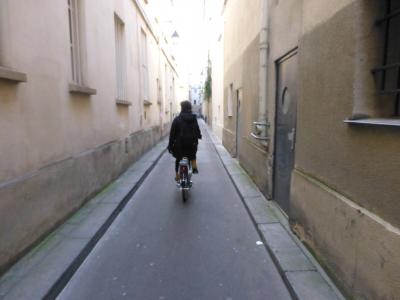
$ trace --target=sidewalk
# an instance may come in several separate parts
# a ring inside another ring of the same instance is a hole
[[[102,236],[113,222],[158,161],[164,152],[167,144],[165,139],[147,153],[127,170],[122,176],[89,202],[64,224],[8,271],[0,280],[0,299],[53,299],[65,286]],[[218,139],[206,126],[202,126],[202,131],[206,130],[211,139],[220,159],[239,194],[268,251],[273,259],[293,297],[299,299],[344,299],[315,260],[298,239],[291,232],[287,220],[278,207],[274,202],[267,201],[236,160],[232,158]]]
[[[244,203],[267,248],[292,294],[295,299],[345,299],[316,260],[296,236],[292,233],[287,219],[275,201],[269,201],[264,197],[255,184],[242,168],[236,159],[232,158],[219,139],[207,126],[207,130],[215,146],[217,152],[226,170],[234,184]]]
[[[136,162],[117,180],[108,186],[100,193],[86,204],[46,239],[31,251],[0,278],[0,299],[53,299],[65,285],[102,236],[155,165],[165,150],[168,141],[164,139],[144,155]]]

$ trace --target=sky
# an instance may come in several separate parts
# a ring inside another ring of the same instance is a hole
[[[206,23],[204,11],[204,0],[173,0],[173,6],[171,6],[171,0],[153,0],[154,9],[158,11],[158,15],[162,16],[160,23],[171,35],[176,30],[180,38],[175,41],[174,46],[175,57],[178,63],[181,74],[189,80],[189,84],[197,84],[201,83],[201,74],[205,69],[207,65],[208,49]]]
[[[174,0],[173,20],[180,38],[177,45],[177,55],[181,60],[179,63],[182,68],[182,72],[188,74],[189,83],[193,84],[200,83],[201,79],[201,73],[207,65],[207,55],[208,51],[207,46],[207,35],[204,16],[204,10],[203,6],[204,0]]]

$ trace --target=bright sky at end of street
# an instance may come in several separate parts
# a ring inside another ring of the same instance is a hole
[[[207,65],[207,51],[208,43],[207,22],[217,11],[219,1],[199,0],[157,0],[149,2],[156,13],[164,18],[160,22],[167,32],[171,35],[176,31],[180,37],[176,42],[174,52],[176,53],[176,57],[180,69],[184,75],[188,75],[189,83],[195,84],[200,82],[202,78],[201,74]]]

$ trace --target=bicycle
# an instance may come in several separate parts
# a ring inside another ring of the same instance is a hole
[[[181,190],[183,203],[187,201],[189,196],[189,191],[193,184],[191,180],[192,172],[192,168],[189,160],[187,157],[183,157],[181,161],[179,163],[179,171],[178,169],[179,175],[179,180],[177,184],[178,188]]]

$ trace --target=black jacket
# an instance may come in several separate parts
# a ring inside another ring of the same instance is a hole
[[[169,152],[174,154],[181,151],[182,145],[183,143],[181,139],[181,134],[185,129],[190,128],[189,132],[193,132],[192,140],[193,144],[197,145],[198,139],[202,138],[196,115],[189,112],[181,112],[173,121],[169,137],[169,143],[168,148]]]

